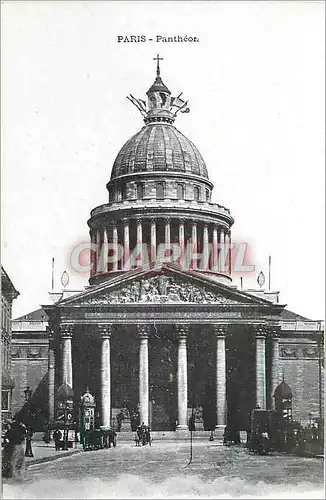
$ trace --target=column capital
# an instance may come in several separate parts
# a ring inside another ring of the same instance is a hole
[[[148,338],[150,331],[150,325],[140,324],[142,325],[137,325],[137,332],[140,339]]]
[[[165,224],[169,224],[171,221],[171,217],[167,216],[163,218],[165,219],[164,220]]]
[[[99,332],[102,339],[108,339],[111,337],[112,331],[112,325],[110,324],[99,324],[98,327]]]
[[[122,219],[124,226],[125,224],[125,226],[129,224],[129,219],[128,218],[124,218]]]
[[[186,339],[189,332],[189,326],[187,325],[176,325],[176,332],[179,339]]]
[[[155,225],[156,225],[156,220],[158,220],[154,217],[151,217],[150,220],[150,222],[152,226]]]
[[[280,338],[281,334],[281,326],[271,326],[270,329],[270,334],[273,340],[278,340]]]
[[[255,325],[254,328],[256,338],[266,338],[268,331],[268,327],[267,329],[266,325]]]
[[[138,218],[137,217],[136,222],[138,226],[141,225],[142,225],[142,218]]]
[[[71,325],[61,325],[60,328],[60,334],[61,338],[70,339],[72,338],[73,334],[74,327]]]
[[[184,225],[185,221],[185,219],[186,218],[183,217],[179,218],[179,224],[180,224]]]
[[[226,334],[227,336],[228,328],[229,328],[228,325],[224,324],[219,324],[221,325],[214,325],[214,331],[216,338],[225,338]]]

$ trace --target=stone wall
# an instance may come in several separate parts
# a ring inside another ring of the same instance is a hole
[[[280,343],[279,374],[281,380],[284,372],[284,378],[292,390],[293,396],[293,419],[301,421],[305,426],[309,421],[308,413],[312,413],[313,417],[319,417],[319,393],[321,390],[322,406],[323,411],[324,393],[324,367],[321,368],[321,389],[319,386],[319,371],[318,348],[315,343],[302,343],[296,342],[294,338],[292,342]]]

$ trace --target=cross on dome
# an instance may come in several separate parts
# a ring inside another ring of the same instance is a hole
[[[157,76],[160,76],[160,72],[159,61],[164,59],[161,57],[160,59],[159,54],[157,54],[156,58],[154,58],[152,59],[157,61]]]

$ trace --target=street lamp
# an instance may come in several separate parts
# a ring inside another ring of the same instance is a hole
[[[24,392],[25,400],[25,402],[29,402],[30,399],[32,395],[32,391],[29,386],[27,386]]]

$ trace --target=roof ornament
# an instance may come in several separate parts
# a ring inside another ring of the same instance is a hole
[[[265,276],[263,272],[261,271],[258,276],[257,281],[258,285],[262,288],[262,287],[265,283]]]
[[[172,97],[170,91],[163,82],[160,75],[160,62],[164,59],[157,54],[157,55],[153,60],[157,61],[155,81],[147,92],[147,102],[144,100],[136,98],[130,94],[127,98],[140,112],[144,118],[145,124],[152,123],[163,122],[171,124],[173,123],[178,112],[187,113],[189,112],[188,101],[186,101],[181,98],[182,92],[176,97]]]
[[[157,68],[156,72],[158,77],[160,76],[160,72],[159,61],[164,59],[162,58],[160,58],[159,55],[158,53],[156,58],[154,58],[152,59],[157,61]]]

